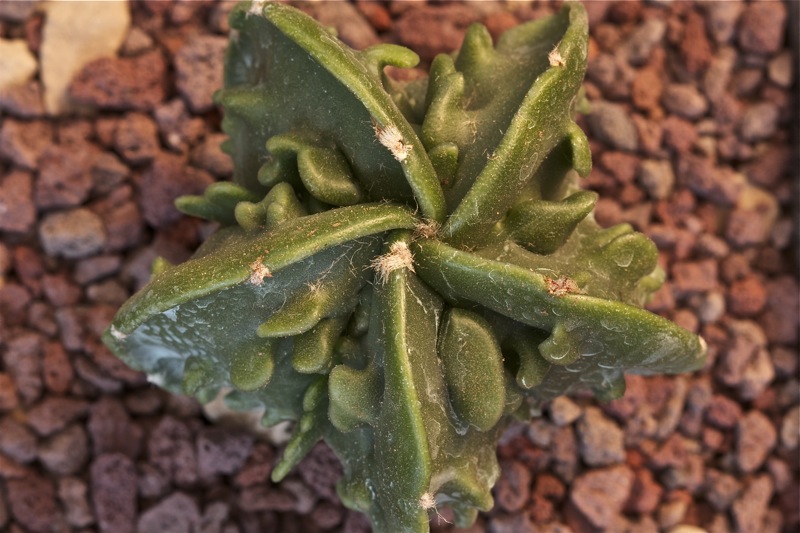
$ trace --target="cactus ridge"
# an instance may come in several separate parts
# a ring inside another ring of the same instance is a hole
[[[414,67],[419,59],[412,51],[395,45],[379,45],[360,52],[348,48],[311,18],[283,4],[237,5],[229,19],[234,30],[226,57],[225,86],[214,97],[224,110],[225,149],[234,160],[234,179],[176,202],[182,212],[219,223],[220,228],[188,262],[174,266],[160,260],[148,285],[121,308],[103,339],[115,354],[163,387],[208,402],[221,394],[233,410],[264,409],[263,425],[295,420],[293,435],[271,477],[279,482],[320,440],[327,441],[342,461],[345,470],[337,488],[343,503],[368,515],[376,532],[426,532],[430,513],[445,505],[453,509],[457,526],[466,527],[493,504],[491,489],[500,472],[493,446],[512,417],[528,418],[531,405],[584,388],[607,400],[624,393],[624,372],[682,372],[700,367],[706,352],[701,338],[640,308],[663,281],[655,245],[626,224],[602,230],[591,215],[598,195],[578,188],[578,180],[592,169],[588,141],[573,120],[587,58],[587,16],[581,5],[568,2],[557,15],[511,29],[494,44],[484,26],[471,26],[459,52],[434,59],[429,77],[402,83],[386,76],[384,66]]]

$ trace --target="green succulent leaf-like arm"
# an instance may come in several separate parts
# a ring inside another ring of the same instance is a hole
[[[180,198],[176,204],[183,212],[219,223],[220,227],[187,262],[176,266],[157,260],[151,281],[120,309],[103,339],[114,353],[162,387],[208,402],[221,396],[230,409],[261,412],[263,425],[294,420],[293,434],[271,476],[277,483],[322,439],[343,462],[344,474],[336,489],[345,505],[366,513],[377,533],[424,533],[437,506],[451,506],[458,526],[466,527],[493,504],[491,489],[500,472],[493,447],[511,418],[529,416],[530,406],[579,389],[589,389],[605,400],[624,392],[624,372],[683,372],[702,366],[706,347],[696,335],[640,308],[663,280],[654,244],[627,225],[602,229],[591,216],[598,195],[578,188],[578,179],[592,169],[587,139],[572,120],[587,59],[587,14],[579,4],[567,3],[557,15],[511,29],[494,44],[483,26],[471,26],[459,52],[434,59],[429,77],[406,83],[387,77],[384,66],[412,67],[419,61],[415,53],[393,44],[353,51],[308,16],[285,5],[259,2],[237,6],[230,15],[232,34],[225,65],[225,85],[214,97],[224,110],[225,149],[234,161],[234,182],[213,184],[202,195]]]

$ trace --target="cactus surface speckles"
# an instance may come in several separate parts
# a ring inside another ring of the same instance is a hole
[[[257,2],[235,8],[230,19],[233,31],[226,59],[225,84],[215,98],[224,111],[225,149],[235,162],[234,182],[213,184],[202,196],[181,198],[177,205],[183,212],[219,222],[220,228],[188,262],[174,266],[159,261],[149,284],[120,309],[104,339],[118,356],[168,389],[209,402],[224,390],[228,406],[239,410],[265,409],[264,425],[293,419],[294,433],[272,475],[277,482],[321,439],[330,445],[345,465],[338,489],[343,503],[368,515],[376,532],[427,532],[429,514],[451,506],[458,526],[467,526],[492,505],[491,489],[499,473],[495,452],[496,438],[512,416],[527,417],[531,404],[580,389],[590,389],[603,399],[619,396],[624,390],[623,372],[682,372],[700,367],[706,352],[701,338],[640,308],[662,280],[654,244],[626,224],[602,230],[591,215],[597,196],[576,186],[591,169],[588,141],[573,119],[587,58],[587,16],[580,4],[568,3],[557,15],[513,28],[494,44],[484,26],[471,26],[459,52],[434,59],[429,77],[403,84],[384,75],[384,66],[413,67],[419,59],[411,50],[384,44],[360,52],[348,48],[312,19],[285,5]]]

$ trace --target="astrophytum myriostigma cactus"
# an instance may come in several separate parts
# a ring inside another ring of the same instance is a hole
[[[236,409],[265,408],[264,425],[295,419],[294,432],[272,477],[279,481],[320,439],[328,443],[345,465],[338,491],[344,504],[367,514],[377,532],[424,532],[435,506],[452,506],[458,525],[466,526],[492,505],[491,489],[499,473],[494,443],[511,416],[528,417],[531,404],[587,388],[606,400],[624,393],[623,371],[646,373],[683,372],[703,365],[704,343],[691,333],[640,308],[662,280],[654,244],[626,224],[602,230],[591,217],[596,195],[576,186],[591,168],[588,140],[573,121],[587,59],[587,16],[581,5],[568,2],[557,15],[513,28],[494,43],[484,26],[471,26],[458,53],[436,57],[427,78],[404,83],[387,77],[384,66],[413,67],[419,59],[411,50],[388,44],[354,52],[311,18],[285,5],[256,3],[237,7],[231,14],[232,35],[225,66],[225,87],[215,95],[224,112],[225,148],[235,164],[234,182],[212,184],[202,196],[179,199],[182,212],[219,222],[220,228],[188,262],[175,266],[157,263],[152,281],[121,308],[104,339],[117,355],[171,391],[193,395],[205,403],[224,390],[228,405]]]

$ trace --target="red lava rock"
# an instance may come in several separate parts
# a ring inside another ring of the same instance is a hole
[[[149,509],[140,516],[137,523],[137,530],[141,532],[183,532],[196,531],[200,524],[201,518],[198,506],[193,498],[181,492],[176,492]]]
[[[706,470],[706,473],[704,498],[718,511],[726,511],[740,492],[742,484],[736,477],[721,471],[710,468]]]
[[[745,331],[738,331],[734,327],[734,322],[730,321],[728,325],[733,338],[726,350],[721,354],[721,358],[715,370],[716,377],[728,386],[737,388],[741,397],[745,399],[753,399],[763,392],[773,379],[775,374],[766,346],[766,340],[763,336],[763,332],[755,323],[740,322],[738,327],[747,326]],[[751,329],[758,333],[756,338],[746,330]]]
[[[80,299],[82,295],[81,289],[71,282],[66,273],[60,273],[51,275],[47,274],[42,277],[42,286],[43,292],[48,301],[55,307],[59,307],[76,304]]]
[[[91,436],[93,451],[93,455],[97,456],[109,453],[120,453],[135,460],[142,450],[143,432],[141,428],[133,422],[121,402],[115,398],[104,396],[90,407],[90,414],[87,426]]]
[[[537,529],[531,522],[527,514],[515,514],[513,515],[499,515],[491,517],[488,527],[488,533],[536,533]]]
[[[25,333],[7,342],[2,356],[5,369],[13,379],[18,393],[24,405],[33,404],[41,395],[43,387],[40,357],[42,346],[42,340],[40,336],[32,333]]]
[[[94,157],[91,163],[91,168],[90,173],[92,181],[92,192],[98,195],[104,195],[110,193],[119,187],[130,177],[130,169],[125,165],[112,152],[101,152]]]
[[[20,479],[11,479],[6,481],[7,497],[12,517],[21,525],[33,533],[48,533],[57,529],[63,521],[55,496],[55,489],[51,480],[35,474],[31,474]]]
[[[11,375],[0,371],[0,412],[6,412],[16,409],[19,404],[19,400],[14,382]]]
[[[418,53],[422,60],[428,62],[432,60],[435,55],[443,50],[451,50],[457,48],[461,44],[465,30],[471,24],[478,21],[480,17],[479,13],[472,7],[467,4],[452,4],[448,5],[432,5],[416,8],[408,11],[395,21],[394,30],[399,43],[410,48]]]
[[[225,37],[208,35],[197,35],[188,39],[185,45],[180,48],[174,59],[176,71],[176,84],[179,91],[186,100],[191,110],[196,113],[203,113],[213,109],[212,95],[222,84],[222,67],[225,49],[228,41]]]
[[[787,8],[783,3],[775,2],[758,2],[746,6],[742,14],[738,34],[738,42],[744,50],[757,54],[772,54],[780,50],[783,43],[787,14]]]
[[[512,28],[518,24],[517,18],[512,12],[505,10],[500,10],[489,14],[483,19],[482,23],[486,26],[495,42],[504,32]]]
[[[721,394],[715,394],[711,399],[706,410],[706,420],[712,425],[721,429],[728,429],[733,427],[742,415],[742,408],[733,400]]]
[[[123,57],[103,58],[90,62],[74,77],[69,88],[70,97],[77,103],[103,109],[119,111],[135,110],[140,111],[150,111],[166,97],[165,77],[167,64],[162,53],[158,49],[133,57]]]
[[[760,411],[753,410],[745,414],[742,418],[738,420],[736,436],[736,458],[738,467],[742,472],[749,473],[756,471],[764,462],[771,451],[777,443],[777,431],[771,421]]]
[[[158,154],[159,146],[157,126],[149,116],[142,113],[133,112],[125,115],[118,124],[114,136],[114,145],[117,151],[125,161],[132,165],[143,165],[153,160]]]
[[[707,68],[712,58],[712,50],[706,32],[706,22],[702,14],[694,10],[690,10],[687,15],[683,37],[679,46],[684,65],[688,72],[692,74],[697,74]]]
[[[728,296],[728,302],[729,310],[735,315],[743,317],[747,317],[756,315],[762,311],[766,304],[767,300],[767,295],[765,287],[759,278],[753,275],[749,275],[732,283],[729,289]]]
[[[636,469],[635,476],[630,496],[625,505],[625,511],[640,514],[648,514],[653,512],[657,508],[664,490],[655,480],[651,471],[646,469]]]
[[[40,156],[43,152],[53,141],[53,128],[51,123],[42,120],[26,121],[20,121],[9,118],[4,118],[0,132],[0,158],[5,158],[11,161],[16,165],[27,170],[35,170]]]
[[[358,9],[350,3],[340,4],[322,2],[314,5],[314,17],[323,25],[337,28],[339,38],[347,45],[357,50],[363,50],[380,42],[375,31]]]
[[[97,521],[98,528],[101,533],[133,533],[134,525],[137,506],[136,496],[137,492],[137,480],[135,467],[131,459],[121,454],[105,454],[96,458],[91,464],[90,475],[92,502]]]
[[[342,474],[342,466],[338,459],[328,447],[322,444],[318,444],[312,450],[296,467],[297,472],[306,485],[311,488],[314,493],[327,500],[336,502],[340,501],[334,487]]]
[[[130,186],[126,185],[113,192],[107,197],[95,203],[91,207],[101,218],[106,228],[108,236],[105,247],[104,252],[118,252],[127,250],[139,244],[142,238],[142,215],[137,203],[132,199],[133,192]]]
[[[228,137],[223,134],[212,134],[207,136],[202,143],[191,152],[190,160],[192,164],[207,171],[218,178],[225,178],[230,177],[233,173],[233,165],[232,160],[228,154],[222,152],[220,146]]]
[[[392,20],[390,15],[385,6],[376,2],[365,1],[361,2],[357,2],[356,7],[363,17],[364,16],[372,27],[379,32],[384,32],[390,30],[392,26]]]
[[[767,294],[768,301],[767,308],[761,321],[768,339],[772,342],[789,345],[796,344],[798,337],[798,326],[800,322],[800,290],[796,279],[792,276],[784,275],[767,283]]]
[[[531,474],[529,470],[521,463],[517,461],[503,460],[500,465],[502,474],[497,483],[493,489],[497,505],[502,509],[508,512],[513,513],[521,510],[527,502],[530,494]]]
[[[332,529],[341,523],[344,514],[342,508],[328,501],[322,501],[314,507],[310,515],[313,522],[320,528],[324,530]],[[378,5],[370,3],[361,3],[357,5]]]
[[[0,231],[26,233],[32,230],[36,221],[36,209],[33,202],[33,181],[30,173],[23,171],[12,171],[0,180]]]
[[[234,484],[239,487],[245,487],[265,483],[269,478],[273,467],[274,453],[273,449],[264,443],[255,443],[251,450],[250,455],[245,464],[236,475],[234,479]],[[336,498],[334,491],[333,493],[334,498]],[[308,460],[308,455],[304,460]]]
[[[579,448],[575,432],[572,426],[565,426],[555,431],[553,437],[551,450],[553,463],[553,470],[560,478],[566,482],[570,482],[574,479],[577,469]]]
[[[202,428],[197,437],[197,453],[198,469],[201,477],[211,477],[215,475],[228,475],[236,473],[244,464],[248,457],[254,441],[253,436],[246,432],[224,427],[217,427],[213,428]]]
[[[42,83],[37,80],[33,80],[27,83],[16,85],[0,90],[0,111],[13,117],[25,119],[35,119],[44,117],[46,113],[44,106]]]
[[[717,287],[718,270],[717,262],[711,259],[705,259],[697,261],[675,263],[672,268],[672,285],[677,292],[681,294],[686,294],[709,291]]]
[[[763,523],[774,488],[772,480],[768,474],[762,474],[750,480],[740,495],[733,504],[731,511],[736,530],[742,532],[763,531]]]
[[[587,520],[595,527],[604,528],[610,525],[615,517],[620,513],[625,503],[628,499],[634,482],[634,472],[624,464],[590,471],[579,475],[571,486],[570,501]]]
[[[23,464],[29,463],[36,458],[36,449],[37,441],[36,437],[27,427],[10,416],[0,419],[0,451],[8,457],[18,463]]]
[[[661,124],[663,131],[663,139],[666,146],[675,152],[681,154],[685,153],[691,150],[698,138],[698,134],[694,125],[690,122],[684,119],[674,115],[669,115]]]
[[[159,106],[155,112],[155,118],[167,146],[174,150],[181,152],[185,151],[189,144],[193,144],[201,137],[205,130],[205,124],[201,118],[190,115],[183,100],[177,98]]]
[[[663,90],[663,84],[658,70],[651,68],[644,68],[637,71],[632,83],[631,92],[631,96],[634,106],[643,110],[655,110],[659,105]]]
[[[243,489],[239,495],[237,502],[240,509],[250,512],[273,511],[287,512],[295,510],[296,498],[289,491],[283,490],[279,486],[275,488],[262,485],[254,485]]]
[[[88,405],[85,401],[69,397],[48,396],[29,411],[27,421],[29,426],[39,435],[43,437],[49,436],[63,429],[74,421],[85,415],[88,410]]]
[[[600,160],[600,164],[604,167],[621,183],[627,184],[633,181],[638,169],[639,163],[639,158],[628,153],[612,151],[607,151],[602,153]]]
[[[164,416],[151,432],[147,442],[147,449],[149,460],[180,486],[191,485],[197,481],[197,462],[194,443],[189,427],[183,422],[171,416]]]
[[[214,181],[208,174],[200,170],[186,167],[183,157],[162,153],[157,155],[153,164],[142,176],[140,187],[149,192],[147,201],[142,203],[141,207],[144,218],[150,225],[156,228],[162,228],[180,219],[180,214],[174,206],[174,200],[179,196],[189,194],[201,194],[204,189]]]
[[[72,365],[66,352],[60,343],[54,342],[45,343],[43,361],[43,376],[45,385],[49,391],[58,394],[65,394],[69,389],[74,377],[74,371]]]
[[[789,169],[791,164],[791,149],[785,145],[771,145],[766,148],[764,152],[759,155],[750,163],[745,166],[745,172],[751,182],[759,186],[767,188],[775,187]]]

